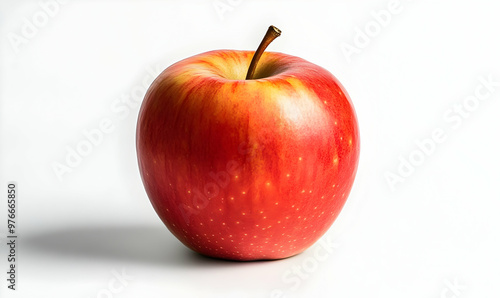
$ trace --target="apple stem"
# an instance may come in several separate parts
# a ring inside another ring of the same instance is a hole
[[[250,80],[253,79],[257,64],[260,59],[260,58],[267,47],[273,40],[281,35],[281,30],[280,30],[274,26],[271,25],[268,29],[263,39],[255,52],[250,64],[246,77],[246,80]]]

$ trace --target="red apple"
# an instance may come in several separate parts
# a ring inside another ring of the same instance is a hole
[[[317,241],[333,223],[347,199],[355,177],[359,154],[359,134],[356,116],[351,100],[337,79],[325,69],[300,58],[280,53],[262,51],[270,41],[267,36],[257,51],[247,80],[245,76],[255,52],[249,51],[221,50],[204,53],[177,62],[162,72],[148,90],[139,114],[137,130],[137,150],[139,166],[145,189],[156,212],[171,232],[183,243],[194,251],[212,257],[237,260],[281,259],[300,253]]]

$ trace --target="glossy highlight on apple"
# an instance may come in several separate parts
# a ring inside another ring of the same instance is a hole
[[[339,214],[346,201],[354,181],[358,163],[360,147],[358,123],[352,102],[343,86],[330,72],[301,58],[281,53],[264,51],[271,41],[282,33],[272,25],[256,51],[219,50],[202,53],[175,63],[163,71],[152,84],[146,94],[139,113],[136,135],[136,143],[139,167],[144,187],[155,210],[168,229],[185,245],[198,253],[215,258],[243,261],[283,259],[300,253],[315,243],[327,231]]]

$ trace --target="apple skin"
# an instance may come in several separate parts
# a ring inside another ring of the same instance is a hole
[[[197,252],[210,257],[244,261],[286,258],[300,253],[317,241],[333,223],[346,201],[354,181],[359,157],[359,133],[356,115],[350,98],[337,79],[325,69],[300,58],[276,52],[265,52],[259,61],[253,81],[244,79],[254,51],[217,50],[197,55],[175,63],[161,73],[148,90],[139,113],[136,140],[139,167],[143,183],[153,207],[167,228],[186,246]]]

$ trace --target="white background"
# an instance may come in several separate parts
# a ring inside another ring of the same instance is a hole
[[[0,185],[4,199],[0,200],[2,248],[0,252],[0,297],[269,297],[281,293],[287,297],[500,297],[499,187],[500,175],[500,86],[495,86],[485,100],[470,98],[481,85],[481,78],[500,82],[499,5],[492,1],[402,1],[387,16],[389,1],[293,1],[208,0],[202,1],[72,1],[45,9],[36,1],[2,1],[0,5]],[[323,243],[334,242],[335,249],[328,251],[318,244],[298,256],[281,261],[241,263],[219,261],[196,256],[176,240],[161,223],[145,194],[138,172],[135,149],[135,128],[139,105],[132,105],[125,116],[112,110],[126,96],[142,99],[144,89],[160,71],[182,58],[213,49],[255,49],[271,23],[284,32],[268,49],[299,56],[331,71],[347,89],[356,108],[362,137],[360,164],[353,190],[340,216],[323,239]],[[17,181],[19,189],[18,291],[7,290],[6,212],[6,182]],[[64,163],[69,150],[86,140],[82,131],[96,129],[103,119],[109,119],[115,127],[69,172],[58,178],[52,165]],[[390,173],[400,176],[401,159],[419,162],[392,187],[385,177]],[[431,138],[435,129],[442,132],[444,140],[423,152],[416,143]],[[468,115],[458,116],[455,105],[469,105]],[[358,50],[350,56],[341,50],[348,44]],[[376,15],[385,15],[384,24],[376,23]],[[123,271],[128,276],[121,282],[114,282]],[[327,257],[318,261],[316,251]]]

